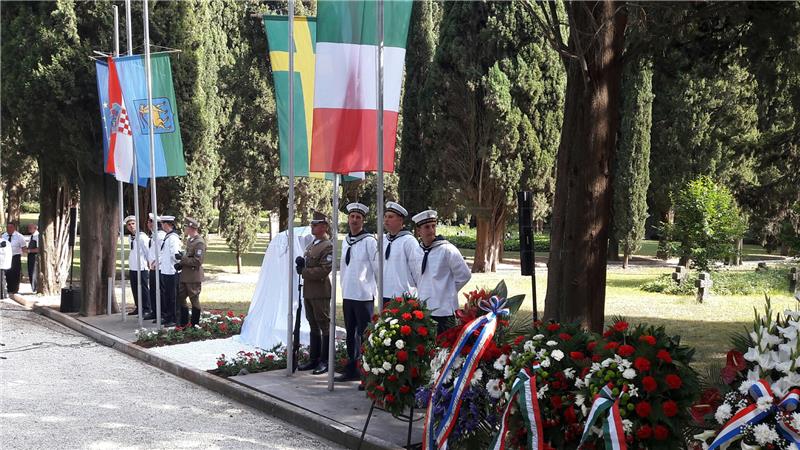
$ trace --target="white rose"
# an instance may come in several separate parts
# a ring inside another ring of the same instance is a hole
[[[624,370],[622,374],[623,378],[630,380],[634,379],[636,376],[636,371],[633,369],[629,368],[625,370]]]
[[[403,349],[405,345],[404,341],[402,340],[397,340],[395,343],[396,348],[401,349]]]
[[[371,372],[375,375],[379,375],[380,374],[380,370],[377,368],[372,368]]]
[[[384,370],[391,370],[392,367],[390,362],[385,361],[382,366]]]
[[[398,323],[398,319],[395,318],[393,319],[389,322],[391,326],[392,325],[396,325]]]
[[[392,339],[390,338],[386,338],[383,342],[384,346],[390,347],[392,344]]]
[[[564,357],[564,353],[560,350],[556,349],[551,353],[551,357],[555,359],[557,361],[561,361]]]
[[[548,346],[553,347],[559,344],[556,341],[550,340],[546,342],[547,347]]]
[[[398,364],[395,366],[395,370],[399,373],[401,373],[405,370],[404,365],[400,364]]]
[[[369,372],[371,371],[371,369],[369,365],[366,361],[363,361],[362,366],[364,370],[364,371]]]
[[[386,331],[385,329],[381,329],[378,334],[380,338],[383,338],[385,335]]]

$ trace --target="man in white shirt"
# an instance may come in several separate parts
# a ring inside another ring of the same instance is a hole
[[[388,232],[384,235],[383,298],[384,307],[388,301],[405,293],[416,293],[417,281],[415,266],[421,261],[423,254],[418,242],[411,232],[403,229],[404,221],[408,214],[407,210],[396,202],[387,202],[384,216],[384,227]]]
[[[27,253],[27,270],[33,294],[37,292],[38,282],[37,257],[39,250],[39,238],[38,225],[34,223],[28,223],[28,233],[31,235],[26,249],[23,249],[23,253]]]
[[[156,250],[155,245],[156,239],[159,243],[159,245],[164,242],[164,238],[166,234],[153,220],[153,214],[149,212],[148,217],[147,226],[149,233],[148,249],[147,256],[149,271],[149,289],[150,307],[153,314],[153,323],[156,323],[157,320],[155,316],[157,304],[157,302],[155,252]],[[163,290],[163,286],[159,286],[159,290]]]
[[[348,363],[343,374],[336,377],[335,381],[352,381],[360,378],[356,364],[360,357],[361,338],[372,318],[374,298],[377,294],[376,274],[377,270],[377,239],[363,229],[364,221],[370,209],[361,203],[351,203],[347,205],[349,232],[343,241],[341,263],[341,282],[348,357]]]
[[[9,222],[6,228],[7,232],[2,235],[2,239],[7,240],[11,246],[12,252],[12,257],[11,268],[6,270],[5,274],[7,286],[7,290],[10,295],[18,292],[19,288],[21,273],[21,256],[26,245],[23,236],[17,230],[17,224],[13,222]]]
[[[162,325],[166,327],[174,327],[176,324],[176,302],[178,282],[178,273],[175,267],[178,262],[175,255],[180,252],[182,247],[181,240],[175,230],[175,216],[159,216],[165,234],[163,240],[160,244],[159,261],[161,301]]]
[[[125,218],[125,225],[129,238],[129,260],[128,264],[129,272],[129,278],[134,301],[136,308],[129,314],[137,316],[140,307],[143,315],[143,319],[149,320],[155,317],[151,308],[148,280],[149,276],[147,252],[150,240],[144,232],[137,231],[136,226],[136,217],[132,215]],[[138,295],[139,287],[141,290],[141,301]]]
[[[433,319],[437,322],[437,333],[441,333],[446,330],[458,306],[458,292],[471,280],[471,272],[457,248],[441,236],[436,235],[437,212],[432,210],[427,210],[415,215],[412,220],[416,223],[417,232],[420,237],[423,256],[420,266],[418,288],[419,298],[425,301]]]

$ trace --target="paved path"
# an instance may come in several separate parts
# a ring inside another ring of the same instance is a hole
[[[25,310],[11,301],[0,301],[0,449],[76,449],[125,448],[134,449],[215,448],[236,449],[322,449],[341,448],[292,426],[164,372],[95,342],[38,314]]]

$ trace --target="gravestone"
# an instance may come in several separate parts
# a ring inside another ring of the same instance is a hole
[[[697,301],[701,303],[709,297],[710,293],[710,289],[713,284],[710,274],[706,272],[700,272],[698,281],[696,279],[695,285],[698,289],[697,297]]]
[[[683,266],[679,265],[675,267],[675,271],[672,274],[672,280],[676,282],[679,286],[680,285],[686,280],[687,274],[686,268]]]
[[[757,265],[756,272],[764,271],[768,270],[767,263],[765,262],[759,262]]]
[[[794,293],[797,289],[797,285],[799,280],[800,280],[800,274],[797,269],[798,268],[794,267],[790,269],[789,277],[790,287],[790,292]]]

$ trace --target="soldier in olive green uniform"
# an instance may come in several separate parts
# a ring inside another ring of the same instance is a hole
[[[191,325],[199,325],[201,310],[199,296],[204,277],[204,273],[202,265],[206,251],[206,245],[203,237],[199,233],[199,224],[197,220],[187,217],[185,221],[185,232],[188,238],[185,254],[179,254],[175,256],[179,260],[175,268],[181,270],[176,304],[180,305],[180,326],[186,326],[189,322],[189,308],[186,302],[187,296],[191,303]]]
[[[332,243],[329,239],[329,224],[326,216],[318,212],[314,212],[314,218],[311,223],[314,240],[307,248],[304,255],[304,266],[302,273],[304,283],[303,293],[306,316],[310,326],[310,358],[309,362],[298,367],[298,370],[313,370],[312,374],[323,374],[328,372],[330,303],[331,285],[329,276],[332,265]]]

